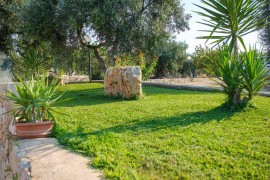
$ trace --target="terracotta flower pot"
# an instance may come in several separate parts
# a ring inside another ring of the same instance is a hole
[[[48,137],[50,134],[54,124],[54,122],[50,121],[46,121],[44,122],[26,123],[16,123],[14,124],[16,128],[16,136],[23,139],[36,138],[41,138]]]

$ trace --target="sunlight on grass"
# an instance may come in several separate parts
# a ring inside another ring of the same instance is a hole
[[[56,115],[57,123],[54,134],[61,142],[69,148],[93,158],[92,165],[104,170],[106,177],[110,179],[175,179],[184,178],[199,179],[212,178],[216,179],[223,178],[243,178],[270,179],[270,110],[270,98],[260,97],[255,98],[253,102],[258,107],[240,112],[230,112],[220,107],[225,97],[219,93],[183,91],[150,87],[143,88],[146,95],[143,99],[129,101],[116,98],[103,97],[103,84],[78,84],[61,86],[59,91],[66,91],[62,99],[67,101],[58,104],[57,108],[70,116]]]

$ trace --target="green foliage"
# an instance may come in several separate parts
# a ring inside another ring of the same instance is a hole
[[[254,95],[255,95],[265,87],[269,83],[268,78],[269,80],[269,70],[267,70],[266,65],[267,67],[267,62],[263,56],[263,52],[261,51],[256,57],[256,50],[249,47],[249,51],[245,53],[246,54],[242,57],[243,67],[241,70],[241,72],[243,79],[242,84],[244,89],[247,91],[249,100],[250,99],[252,99]]]
[[[72,75],[73,74],[88,74],[88,55],[87,50],[89,49],[80,49],[71,47],[67,47],[62,49],[61,52],[56,52],[54,55],[54,65],[53,63],[54,68],[59,70],[60,71],[64,74]]]
[[[232,55],[228,47],[224,46],[219,51],[219,57],[207,66],[208,72],[214,76],[219,81],[215,81],[222,86],[224,91],[228,98],[228,104],[230,105],[232,104],[238,106],[242,103],[245,103],[253,98],[253,96],[263,89],[269,82],[268,80],[269,78],[268,72],[266,68],[267,62],[266,64],[265,59],[262,55],[262,51],[256,55],[257,50],[251,48],[240,56],[240,58]],[[244,94],[244,92],[247,92],[248,97],[244,97],[241,102],[241,94]]]
[[[262,24],[266,24],[266,25],[261,31],[259,35],[260,40],[268,54],[269,57],[270,55],[270,2],[267,0],[258,0],[263,4],[261,8],[262,12],[263,12],[262,17],[267,19],[265,20],[267,21],[262,22]]]
[[[134,50],[140,49],[147,53],[154,51],[154,47],[158,46],[161,41],[170,37],[172,33],[183,31],[188,29],[188,22],[190,15],[184,13],[184,9],[180,1],[176,0],[159,1],[123,0],[112,0],[108,1],[100,0],[58,0],[60,1],[52,0],[45,1],[43,0],[30,0],[20,6],[15,10],[21,24],[20,28],[27,36],[40,39],[43,41],[50,41],[54,45],[58,47],[65,46],[78,46],[79,43],[86,45],[93,50],[95,50],[103,46],[107,49],[110,55],[110,59],[116,55],[124,53],[130,53]],[[88,46],[82,37],[87,34],[94,37],[97,41]],[[98,53],[94,54],[98,57]]]
[[[14,50],[11,54],[12,62],[12,72],[15,77],[15,78],[20,77],[24,79],[30,79],[32,76],[35,77],[46,72],[47,71],[52,67],[53,59],[52,55],[50,52],[50,48],[48,44],[44,43],[37,46],[29,45],[25,46],[21,46],[19,51],[15,52]]]
[[[194,62],[193,56],[191,55],[187,55],[184,61],[183,62],[182,67],[180,71],[181,75],[181,77],[187,77],[192,78],[194,77],[196,72],[195,73],[196,68]],[[190,59],[188,58],[189,56],[190,58]]]
[[[137,56],[134,54],[123,54],[117,57],[115,62],[117,67],[126,66],[140,66],[142,73],[142,79],[145,80],[149,79],[154,74],[157,64],[157,60],[154,58],[150,56],[145,56],[145,54],[141,51],[138,52]]]
[[[206,74],[212,74],[212,72],[210,73],[208,71],[204,70],[211,64],[215,61],[218,60],[219,57],[218,52],[219,54],[219,49],[212,49],[207,47],[203,48],[202,46],[197,46],[195,50],[194,57],[194,62],[193,62],[195,67],[196,73],[197,74],[203,74],[208,73]]]
[[[205,25],[211,28],[213,30],[203,30],[201,31],[211,33],[207,36],[197,37],[201,39],[215,40],[211,43],[215,45],[226,42],[229,42],[230,53],[234,49],[235,56],[238,52],[238,40],[245,49],[245,45],[242,38],[245,35],[260,29],[266,25],[261,23],[265,21],[265,18],[262,18],[261,3],[256,0],[202,0],[203,6],[195,5],[200,8],[204,12],[196,12],[200,15],[205,18],[199,24]]]
[[[12,110],[15,117],[18,117],[18,122],[35,122],[47,120],[54,120],[54,116],[53,116],[52,112],[56,112],[52,107],[53,103],[54,103],[63,95],[56,92],[56,90],[58,87],[58,80],[53,80],[48,84],[47,84],[44,76],[40,76],[27,82],[21,81],[15,84],[16,92],[13,92],[9,90],[7,92],[7,100],[14,102],[16,108]]]
[[[213,40],[212,44],[228,43],[230,41],[228,48],[223,49],[220,53],[217,61],[210,65],[211,69],[215,72],[213,74],[221,81],[220,83],[228,97],[229,104],[238,105],[241,103],[241,92],[244,87],[248,92],[249,99],[261,89],[265,85],[266,77],[264,73],[265,69],[262,68],[265,66],[260,57],[260,60],[256,61],[254,52],[248,52],[248,54],[242,63],[239,58],[238,45],[238,40],[247,52],[242,36],[260,29],[265,26],[264,21],[266,21],[265,17],[262,18],[261,3],[256,0],[238,0],[240,1],[230,0],[225,1],[223,0],[202,0],[202,3],[207,7],[197,6],[205,12],[196,12],[211,21],[204,19],[200,23],[209,27],[213,30],[202,30],[205,32],[210,32],[209,36],[198,37],[202,39]],[[241,62],[248,70],[243,73]],[[242,79],[246,79],[244,83],[242,83]],[[234,55],[232,55],[232,50],[234,50]]]
[[[159,48],[160,50],[160,52],[158,58],[156,70],[155,77],[158,78],[170,76],[175,76],[180,74],[180,71],[183,65],[184,60],[186,59],[186,54],[187,44],[181,42],[169,41],[165,41],[167,42],[161,44]]]
[[[146,94],[145,98],[135,101],[128,101],[103,96],[103,84],[78,84],[59,86],[59,92],[66,92],[61,99],[66,101],[58,104],[59,110],[69,115],[68,122],[66,117],[56,114],[56,126],[54,134],[60,142],[70,149],[91,157],[91,165],[102,170],[108,179],[231,179],[270,179],[269,153],[270,149],[269,137],[270,131],[270,113],[269,109],[270,99],[265,97],[255,97],[252,102],[256,104],[256,108],[251,108],[238,112],[230,112],[220,107],[225,98],[222,93],[187,91],[150,87],[144,86],[143,90]]]
[[[132,58],[134,57],[130,54],[123,54],[119,55],[116,59],[115,66],[117,67],[130,66],[134,66],[138,65],[138,59],[136,58]]]
[[[223,46],[219,51],[218,58],[208,65],[207,68],[209,73],[213,72],[212,75],[219,80],[215,81],[220,85],[221,85],[224,91],[224,92],[227,96],[228,103],[230,104],[239,105],[235,101],[236,96],[241,93],[243,88],[241,84],[242,80],[243,77],[241,76],[240,69],[242,68],[240,63],[236,57],[231,55],[229,48],[225,46]]]
[[[142,69],[142,79],[145,80],[149,79],[152,75],[153,77],[153,74],[156,69],[157,63],[158,62],[155,58],[150,64],[146,64],[141,67]]]
[[[9,53],[12,48],[12,40],[14,35],[16,31],[17,20],[10,8],[10,5],[13,4],[18,4],[23,0],[1,0],[0,3],[0,53],[4,53],[7,55],[9,55]]]

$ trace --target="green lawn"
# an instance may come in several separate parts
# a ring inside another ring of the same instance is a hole
[[[115,98],[103,97],[103,84],[78,84],[74,85],[65,85],[60,87],[59,91],[67,91],[63,97],[66,101],[58,104],[58,108],[70,116],[56,115],[57,123],[54,134],[61,142],[69,148],[93,158],[92,166],[103,169],[107,178],[114,179],[212,179],[270,179],[270,98],[262,97],[256,97],[253,102],[258,107],[239,112],[230,112],[220,107],[224,100],[224,95],[218,93],[186,91],[149,87],[142,88],[145,94],[144,99],[128,101]]]

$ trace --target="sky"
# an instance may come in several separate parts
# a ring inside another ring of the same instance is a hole
[[[188,53],[192,53],[195,52],[195,47],[201,44],[202,45],[204,46],[205,42],[205,40],[195,39],[197,38],[195,37],[209,35],[206,33],[200,32],[197,30],[203,30],[207,29],[207,26],[204,26],[196,22],[201,21],[201,17],[192,11],[196,11],[200,9],[194,5],[192,4],[194,3],[199,5],[203,5],[202,4],[199,0],[181,0],[181,3],[184,4],[185,13],[191,14],[192,17],[189,22],[190,31],[180,32],[180,34],[176,35],[176,40],[179,41],[185,41],[188,45],[189,47],[187,51]],[[247,45],[255,45],[255,43],[257,47],[259,47],[258,32],[255,32],[250,34],[243,37],[244,41]],[[211,44],[207,46],[211,47]]]

